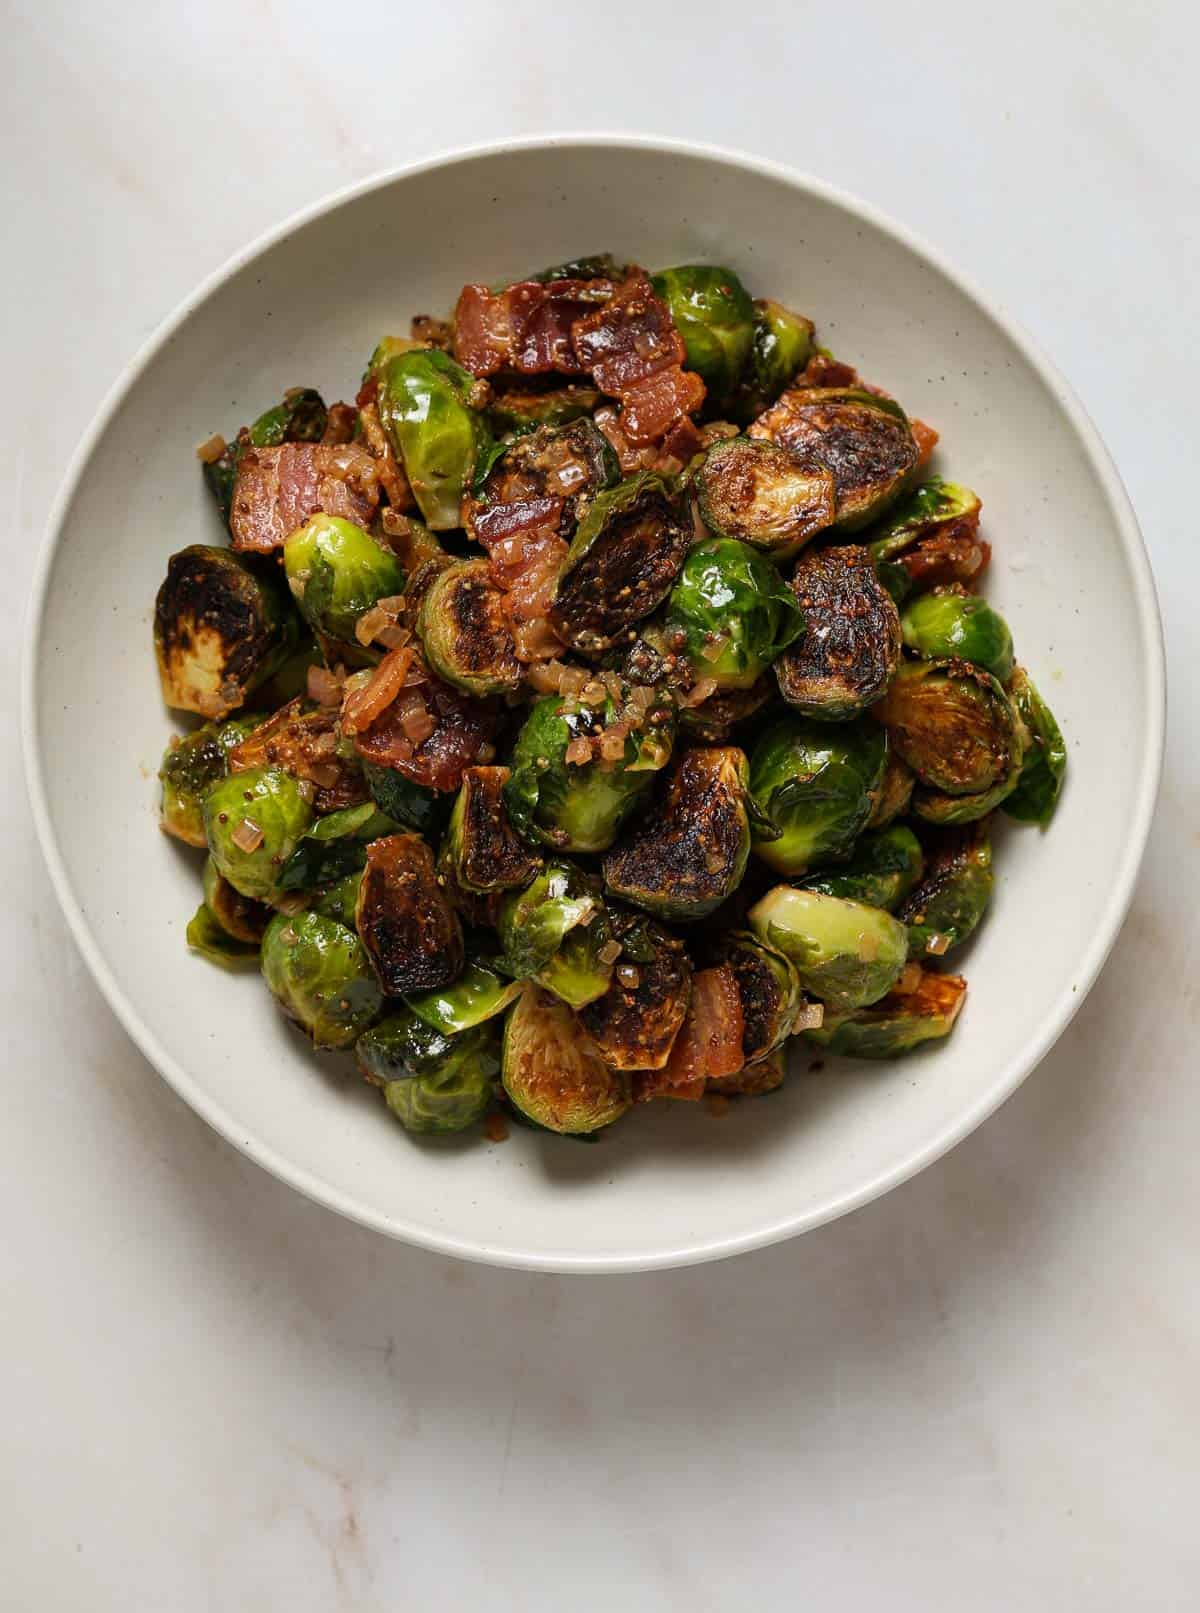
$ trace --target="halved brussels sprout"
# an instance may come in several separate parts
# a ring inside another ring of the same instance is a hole
[[[509,894],[500,905],[497,928],[503,948],[505,968],[519,979],[532,979],[577,1009],[603,995],[609,986],[616,949],[610,945],[609,932],[596,882],[569,863],[552,860],[523,892]]]
[[[521,888],[535,876],[541,861],[516,836],[505,808],[503,790],[510,776],[509,768],[488,766],[466,768],[438,860],[449,864],[458,886],[478,894]]]
[[[318,894],[312,905],[313,911],[335,919],[349,928],[354,928],[359,889],[362,881],[362,867],[350,872]]]
[[[516,502],[542,497],[580,498],[614,486],[620,479],[620,464],[609,441],[590,419],[582,418],[568,424],[540,426],[521,435],[500,448],[480,488],[477,472],[477,491],[489,502]]]
[[[887,743],[877,726],[865,720],[833,726],[790,714],[769,725],[755,744],[750,761],[750,790],[760,814],[775,828],[775,836],[756,830],[754,848],[756,855],[777,871],[794,876],[825,860],[846,855],[867,821],[884,773]]]
[[[674,718],[669,705],[659,701],[646,706],[623,741],[617,728],[613,758],[605,757],[606,728],[636,715],[609,702],[600,710],[548,695],[534,703],[512,749],[510,777],[503,787],[504,800],[512,823],[522,835],[564,851],[599,852],[611,846],[619,828],[671,754]],[[572,747],[590,741],[594,759],[567,760]]]
[[[719,950],[721,958],[733,971],[741,1004],[743,1025],[742,1047],[745,1064],[751,1065],[767,1057],[783,1044],[792,1033],[802,999],[800,984],[794,965],[786,956],[766,945],[754,934],[736,930],[725,937]]]
[[[603,252],[563,261],[528,277],[535,282],[544,283],[559,280],[621,279],[626,271],[611,253]]]
[[[1019,666],[1013,671],[1008,687],[1010,696],[1027,732],[1028,743],[1017,786],[1003,802],[1005,812],[1017,821],[1037,823],[1044,828],[1053,817],[1061,790],[1067,764],[1066,744],[1057,722],[1024,668]]]
[[[1013,669],[1013,649],[1011,633],[1005,621],[984,599],[957,586],[937,588],[909,602],[900,618],[904,645],[925,659],[957,658],[982,667],[1003,683],[1007,681]]]
[[[259,942],[249,942],[231,935],[205,902],[201,904],[187,926],[186,939],[188,947],[216,965],[231,971],[257,965],[260,954]]]
[[[382,1088],[389,1109],[407,1130],[420,1134],[446,1134],[460,1131],[480,1120],[491,1102],[493,1078],[499,1070],[499,1041],[494,1026],[483,1024],[449,1037],[408,1011],[389,1015],[359,1038],[354,1053],[365,1079]]]
[[[897,915],[908,927],[910,956],[916,959],[928,954],[939,958],[967,939],[976,930],[986,911],[993,891],[992,851],[987,825],[980,821],[963,830],[946,830],[935,844],[924,876],[897,910]]]
[[[804,1038],[836,1055],[872,1059],[889,1059],[911,1052],[925,1042],[949,1036],[965,1000],[967,986],[962,977],[921,971],[916,989],[890,993],[873,1004],[847,1015],[827,1014],[821,1027],[804,1031]]]
[[[779,562],[794,556],[813,535],[832,523],[834,516],[834,487],[832,473],[820,467],[811,468],[774,443],[741,436],[719,440],[707,452],[695,478],[701,517],[713,535],[745,542]]]
[[[286,539],[283,551],[286,578],[300,609],[312,628],[348,644],[354,643],[356,622],[380,600],[401,594],[405,584],[405,574],[392,553],[361,528],[348,520],[318,513]]]
[[[213,918],[231,939],[251,946],[256,951],[272,915],[271,909],[264,904],[246,897],[226,880],[211,855],[205,861],[202,879],[205,905]]]
[[[278,883],[282,891],[311,890],[334,883],[350,873],[361,870],[365,863],[367,846],[371,841],[392,833],[397,827],[396,823],[378,809],[372,801],[329,813],[316,819],[282,869]]]
[[[665,1065],[687,1009],[693,972],[683,944],[652,922],[626,914],[612,914],[608,932],[622,947],[608,991],[580,1010],[579,1018],[608,1066],[623,1070],[658,1070]]]
[[[783,393],[778,402],[748,428],[748,436],[772,440],[810,465],[823,467],[834,474],[836,504],[835,526],[844,531],[856,531],[878,518],[905,491],[920,454],[903,410],[893,401],[856,388],[799,387]]]
[[[754,336],[754,305],[738,277],[730,269],[709,265],[687,265],[665,270],[652,276],[653,289],[667,305],[686,349],[686,367],[701,375],[713,404],[719,407],[732,392],[749,355]]]
[[[594,413],[603,401],[603,394],[589,384],[572,383],[552,390],[509,389],[496,391],[487,410],[488,416],[495,431],[501,433],[525,430],[532,426],[561,426]]]
[[[880,831],[863,834],[856,844],[850,860],[833,868],[809,875],[796,882],[800,888],[863,902],[867,905],[894,911],[922,877],[924,856],[919,842],[911,830],[900,823]]]
[[[316,813],[326,814],[364,803],[369,797],[359,760],[351,747],[342,740],[337,709],[319,706],[300,695],[282,706],[239,741],[229,754],[230,773],[236,774],[247,769],[266,766],[278,767],[304,782]]]
[[[173,737],[166,748],[158,775],[162,786],[161,825],[165,832],[193,846],[206,847],[203,813],[203,798],[209,787],[229,773],[229,752],[259,724],[259,717],[232,718],[221,724],[207,723],[182,738]]]
[[[813,322],[770,299],[756,299],[754,305],[754,332],[750,353],[735,391],[730,410],[731,417],[743,425],[749,424],[777,399],[800,369],[806,365],[813,351]]]
[[[883,699],[875,705],[871,714],[886,726],[891,744],[918,777],[912,807],[918,816],[935,823],[964,823],[980,818],[1011,794],[1020,775],[1024,744],[1023,725],[1000,684],[983,669],[958,660],[910,662],[900,668]]]
[[[671,772],[664,795],[652,811],[648,811],[625,842],[617,844],[603,859],[604,881],[610,893],[663,918],[685,921],[699,919],[712,911],[738,887],[745,871],[750,845],[750,826],[747,808],[747,765],[745,755],[735,746],[685,751]]]
[[[446,1035],[456,1035],[480,1025],[504,1012],[522,991],[523,984],[498,971],[493,955],[474,944],[468,950],[467,961],[458,979],[451,985],[407,996],[405,1002],[415,1015],[426,1024]]]
[[[739,541],[713,538],[692,549],[685,561],[667,603],[664,629],[669,641],[678,637],[697,678],[712,679],[719,688],[749,689],[789,644],[804,632],[804,622],[793,596],[769,558]]]
[[[889,747],[883,776],[878,788],[865,828],[873,830],[884,828],[906,812],[910,806],[915,784],[915,777],[908,765]]]
[[[296,779],[278,767],[259,767],[233,774],[213,784],[205,795],[203,810],[206,840],[218,871],[242,895],[270,904],[280,895],[279,879],[284,866],[313,821],[313,810]]]
[[[556,630],[575,650],[589,655],[608,650],[629,635],[630,629],[659,605],[670,589],[691,541],[690,531],[678,518],[672,496],[662,476],[646,470],[595,496],[578,527],[558,578],[549,615]]]
[[[413,349],[388,359],[378,370],[378,404],[380,419],[404,470],[425,521],[433,531],[451,530],[461,525],[460,502],[472,484],[477,458],[487,448],[489,435],[486,419],[471,403],[480,394],[474,377],[438,348]]]
[[[260,567],[226,549],[193,544],[171,557],[155,605],[154,640],[163,698],[167,705],[218,720],[244,703],[249,693],[273,674],[295,647],[298,635],[296,618],[285,591],[267,567]]]
[[[630,1106],[628,1075],[607,1066],[568,1007],[549,993],[528,985],[508,1016],[504,1032],[502,1060],[502,1084],[512,1105],[536,1124],[558,1133],[577,1134],[594,1132],[618,1119]]]
[[[855,901],[777,885],[752,908],[748,916],[752,928],[765,943],[791,959],[806,990],[836,1008],[850,1010],[872,1003],[891,990],[907,961],[907,932],[904,925],[883,910]]]
[[[392,819],[421,834],[435,833],[445,819],[449,803],[446,794],[412,781],[396,769],[363,760],[361,764],[369,792],[378,807]]]
[[[791,586],[806,625],[804,636],[776,663],[776,675],[782,697],[803,714],[826,721],[844,721],[859,714],[883,693],[900,663],[902,633],[895,603],[879,583],[866,548],[847,543],[802,556],[795,569]]]
[[[774,679],[767,673],[748,689],[720,689],[699,704],[683,707],[678,714],[679,728],[698,743],[706,745],[723,745],[729,742],[735,729],[755,715],[772,700],[776,693]]]
[[[415,833],[401,833],[378,839],[369,844],[356,907],[356,926],[385,994],[399,996],[452,983],[463,967],[465,953],[462,927],[437,877],[432,851]]]
[[[333,919],[311,911],[296,914],[277,914],[268,926],[262,942],[261,965],[265,981],[286,1015],[308,1034],[319,1049],[349,1047],[378,1016],[383,999],[362,944],[352,930]]]
[[[925,538],[957,528],[977,529],[981,504],[976,494],[963,486],[935,477],[919,485],[903,498],[870,537],[869,550],[881,581],[895,600],[901,604],[912,590],[913,582],[900,558]]]
[[[752,1097],[764,1095],[779,1088],[783,1083],[786,1074],[787,1052],[782,1046],[732,1075],[707,1079],[705,1086],[706,1093],[740,1097]]]
[[[481,558],[452,563],[435,577],[424,596],[417,619],[417,629],[428,663],[443,679],[470,694],[481,697],[517,689],[522,677],[500,591],[493,582],[488,560]]]

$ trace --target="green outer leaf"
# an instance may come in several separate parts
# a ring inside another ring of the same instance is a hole
[[[484,955],[478,955],[468,960],[460,977],[452,985],[404,997],[406,1005],[426,1024],[446,1035],[453,1035],[472,1028],[504,1012],[521,993],[523,986],[520,981],[505,979]]]
[[[981,506],[977,495],[969,489],[935,476],[923,482],[901,500],[865,539],[877,567],[904,552],[919,539],[945,523],[976,512]]]
[[[1055,718],[1024,669],[1017,667],[1009,684],[1009,693],[1031,739],[1016,787],[1003,803],[1004,811],[1015,820],[1047,826],[1054,816],[1067,767],[1067,751],[1064,737]]]
[[[229,971],[257,966],[260,954],[260,944],[237,940],[225,931],[206,904],[202,903],[187,926],[186,939],[188,946],[211,962]]]
[[[453,797],[418,784],[394,769],[364,761],[363,769],[367,784],[373,799],[382,812],[405,827],[427,836],[437,832],[449,812]]]
[[[796,881],[798,888],[859,901],[892,912],[914,887],[922,874],[924,859],[920,844],[911,830],[902,823],[877,832],[863,834],[857,842],[850,860],[843,864],[813,873]]]
[[[487,450],[491,435],[486,419],[469,401],[477,384],[474,378],[446,354],[436,349],[415,349],[388,360],[380,372],[378,400],[381,420],[404,467],[421,512],[431,531],[452,530],[459,526],[462,495],[471,488],[479,455]]]

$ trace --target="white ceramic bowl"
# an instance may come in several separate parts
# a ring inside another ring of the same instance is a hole
[[[52,879],[81,950],[126,1030],[182,1096],[237,1147],[314,1199],[389,1234],[464,1257],[525,1267],[598,1272],[664,1266],[729,1255],[816,1226],[895,1186],[973,1130],[1037,1064],[1079,1006],[1121,925],[1148,830],[1160,766],[1164,698],[1160,630],[1149,569],[1131,508],[1099,439],[1063,381],[1015,328],[907,232],[826,186],[740,156],[663,142],[587,137],[511,144],[414,166],[337,196],[265,238],[198,290],[129,366],[76,454],[50,526],[29,617],[23,731],[33,807]],[[391,1122],[375,1094],[308,1054],[255,976],[230,978],[187,953],[183,929],[198,900],[198,860],[157,832],[155,768],[172,724],[160,701],[151,651],[151,606],[169,554],[191,541],[217,541],[217,523],[193,453],[198,440],[252,417],[287,384],[314,383],[330,398],[351,395],[372,344],[419,312],[444,312],[466,279],[500,281],[576,252],[605,248],[651,266],[705,259],[734,266],[752,288],[812,314],[825,341],[942,432],[941,467],[980,491],[995,557],[986,590],[1012,625],[1020,655],[1058,712],[1070,744],[1070,782],[1051,831],[1000,830],[995,908],[966,959],[971,996],[949,1044],[890,1066],[797,1067],[782,1093],[714,1123],[703,1106],[656,1104],[634,1113],[593,1148],[518,1131],[504,1144],[415,1142]]]

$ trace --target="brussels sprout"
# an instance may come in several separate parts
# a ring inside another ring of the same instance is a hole
[[[522,991],[524,985],[500,972],[492,955],[476,945],[470,949],[462,974],[452,985],[406,996],[406,1004],[421,1021],[446,1035],[454,1035],[471,1029],[504,1012]]]
[[[580,1010],[579,1019],[607,1064],[616,1070],[658,1070],[665,1065],[686,1012],[690,995],[692,972],[684,945],[654,923],[626,914],[612,914],[609,927],[612,938],[621,944],[622,954],[615,967],[612,983],[604,994]]]
[[[263,935],[272,915],[268,907],[243,895],[222,876],[211,854],[206,860],[203,872],[203,886],[205,906],[212,917],[230,938],[251,946],[256,954]]]
[[[1003,803],[1005,812],[1014,819],[1046,826],[1053,817],[1061,790],[1067,763],[1066,745],[1060,729],[1051,711],[1036,689],[1024,668],[1016,667],[1009,683],[1009,695],[1027,731],[1028,745],[1017,785]]]
[[[408,1131],[423,1134],[443,1134],[461,1131],[481,1119],[491,1102],[493,1078],[499,1070],[499,1043],[493,1026],[483,1024],[449,1037],[408,1011],[387,1016],[359,1038],[355,1048],[356,1059],[367,1081],[382,1087],[388,1108]]]
[[[762,710],[777,693],[774,680],[768,673],[747,689],[720,689],[699,704],[681,708],[678,717],[680,729],[699,743],[709,745],[723,745],[728,743],[735,729]]]
[[[374,841],[367,847],[366,862],[356,903],[356,927],[386,996],[400,996],[446,985],[456,979],[464,964],[464,940],[461,925],[438,879],[431,850],[418,835],[401,832]]]
[[[158,775],[162,786],[161,824],[164,831],[193,846],[206,847],[203,813],[203,798],[209,787],[228,773],[229,752],[258,725],[258,717],[232,718],[221,724],[207,723],[182,738],[173,737],[166,749]]]
[[[522,668],[517,658],[500,591],[493,582],[488,561],[482,558],[457,562],[438,573],[425,593],[417,619],[417,631],[429,665],[448,682],[470,694],[481,697],[517,689],[522,679]]]
[[[314,813],[297,780],[279,768],[259,766],[232,775],[211,785],[204,799],[204,819],[206,839],[218,872],[240,893],[257,901],[273,902],[280,894],[278,881],[284,866],[312,822]]]
[[[772,440],[807,464],[827,468],[834,476],[836,508],[835,526],[844,531],[856,531],[878,518],[905,491],[920,454],[903,410],[893,401],[856,388],[799,387],[784,393],[778,402],[748,428],[750,437]]]
[[[531,978],[576,1009],[605,994],[612,974],[609,933],[595,882],[570,864],[550,860],[526,890],[508,895],[500,905],[497,927],[507,969],[519,979]]]
[[[895,600],[900,604],[912,590],[912,579],[899,558],[930,535],[964,526],[977,527],[981,504],[977,496],[969,489],[935,477],[921,484],[903,498],[874,532],[869,543],[869,550],[881,581]]]
[[[576,1134],[594,1132],[618,1119],[630,1106],[628,1075],[606,1065],[570,1010],[553,995],[528,985],[508,1016],[504,1032],[502,1058],[502,1082],[507,1097],[516,1109],[540,1126],[559,1133]]]
[[[509,820],[503,793],[511,772],[507,767],[482,766],[465,769],[440,855],[450,866],[458,885],[471,892],[480,893],[521,888],[529,883],[539,868],[539,859],[518,839]]]
[[[221,924],[206,903],[202,903],[187,926],[186,937],[187,946],[218,966],[231,971],[257,965],[260,953],[260,944],[236,938]]]
[[[834,487],[832,474],[824,468],[808,466],[774,443],[739,436],[720,440],[709,448],[695,476],[700,512],[706,526],[715,536],[743,541],[780,562],[796,554],[813,535],[831,524],[834,517]]]
[[[771,724],[756,741],[750,760],[750,790],[759,811],[778,831],[775,839],[759,831],[755,837],[755,853],[770,866],[786,875],[798,875],[815,864],[847,854],[866,823],[884,772],[887,742],[876,726],[866,720],[833,726],[790,714]]]
[[[586,384],[570,384],[560,388],[539,391],[516,388],[495,393],[486,413],[495,431],[502,433],[526,430],[533,426],[560,426],[594,413],[604,400],[598,389]]]
[[[666,303],[686,349],[685,366],[701,375],[713,404],[720,406],[733,390],[751,350],[755,329],[754,306],[739,278],[729,269],[708,265],[686,265],[662,271],[651,277],[655,292]]]
[[[528,431],[504,445],[499,445],[482,481],[477,469],[476,492],[488,502],[514,502],[544,497],[581,498],[614,486],[620,479],[620,466],[615,452],[605,436],[588,418],[557,426],[544,425]]]
[[[477,458],[487,447],[489,434],[485,418],[471,405],[479,387],[474,377],[446,354],[436,349],[416,349],[388,359],[379,370],[379,416],[404,470],[425,521],[433,531],[452,530],[461,524],[460,507],[463,495],[471,488]]]
[[[406,577],[393,554],[361,528],[348,520],[318,513],[286,539],[283,551],[285,571],[291,591],[311,627],[337,640],[353,644],[358,619],[381,599],[401,594]]]
[[[916,779],[911,770],[889,747],[883,776],[875,795],[871,811],[865,827],[872,830],[885,828],[909,809]]]
[[[262,942],[261,965],[265,981],[286,1015],[308,1034],[318,1048],[348,1048],[378,1016],[382,1005],[381,993],[362,945],[352,930],[333,919],[311,911],[293,915],[277,914],[268,926]]]
[[[848,862],[797,880],[799,888],[858,901],[893,912],[921,878],[924,867],[924,858],[920,844],[911,830],[901,823],[880,831],[864,834],[858,841]]]
[[[367,843],[394,832],[396,823],[378,810],[373,802],[368,802],[326,814],[314,822],[282,869],[278,882],[282,891],[311,890],[338,880],[350,873],[361,870],[365,863]]]
[[[813,351],[813,322],[768,299],[756,299],[754,303],[754,333],[750,352],[730,406],[731,417],[743,425],[748,424],[774,402],[799,370],[806,365]]]
[[[337,708],[318,706],[301,696],[287,703],[261,722],[230,751],[229,763],[231,774],[259,766],[276,766],[307,782],[314,810],[321,815],[366,802],[368,794],[360,763],[352,747],[341,738]]]
[[[912,807],[918,816],[935,823],[964,823],[982,817],[1014,790],[1022,766],[1024,727],[1000,684],[988,672],[960,660],[909,662],[900,669],[882,700],[873,709],[873,715],[886,726],[891,744],[918,777]]]
[[[219,719],[243,704],[251,691],[271,676],[293,650],[297,639],[297,622],[284,590],[266,567],[259,567],[228,550],[193,544],[170,558],[165,579],[157,594],[154,621],[154,640],[163,697],[168,706]]]
[[[624,755],[610,761],[602,753],[591,760],[567,761],[567,750],[581,740],[594,740],[597,748],[603,745],[606,723],[618,721],[617,707],[610,701],[602,712],[550,695],[535,702],[513,746],[510,777],[502,791],[511,822],[523,836],[566,851],[595,852],[606,850],[642,794],[650,787],[654,773],[669,759],[674,721],[667,705],[650,707],[624,741]]]
[[[541,283],[564,279],[581,280],[602,279],[619,280],[624,276],[625,268],[609,253],[598,253],[560,263],[530,276],[531,280]]]
[[[960,587],[938,588],[911,601],[904,610],[901,625],[904,643],[911,650],[926,659],[958,658],[982,667],[1003,683],[1009,678],[1013,667],[1013,651],[1011,633],[1005,621],[979,596],[970,594]]]
[[[896,605],[877,580],[867,549],[847,543],[803,556],[796,567],[791,586],[806,625],[805,635],[776,664],[776,675],[782,697],[803,714],[826,721],[844,721],[859,714],[883,693],[900,663],[901,631]]]
[[[946,830],[936,844],[923,877],[896,912],[908,928],[910,956],[916,959],[928,954],[941,957],[967,939],[979,925],[990,902],[993,888],[992,853],[987,825],[981,821],[964,830]]]
[[[366,783],[372,798],[380,809],[397,822],[421,834],[435,833],[445,819],[449,803],[445,795],[429,787],[416,783],[395,769],[363,760],[362,765]]]
[[[353,930],[359,890],[362,878],[362,869],[357,867],[320,893],[312,904],[313,911],[336,920]]]
[[[746,803],[747,759],[736,747],[687,750],[674,765],[661,801],[644,816],[631,835],[607,854],[603,862],[604,882],[612,894],[665,919],[696,920],[711,912],[738,887],[745,871],[750,845],[750,826]]]
[[[757,936],[745,931],[735,931],[725,937],[720,948],[720,957],[733,971],[741,1004],[743,1024],[742,1048],[745,1064],[751,1065],[767,1057],[783,1044],[792,1033],[802,999],[799,978],[790,959],[764,944]]]
[[[916,989],[890,993],[873,1004],[848,1015],[827,1014],[821,1027],[804,1031],[804,1038],[836,1055],[873,1059],[887,1059],[909,1053],[925,1042],[949,1036],[965,1000],[966,984],[962,977],[921,971]]]
[[[793,961],[802,985],[816,997],[838,1009],[855,1009],[876,1001],[893,987],[907,960],[907,932],[904,925],[884,911],[859,902],[781,885],[771,890],[749,911],[749,923],[761,940]]]
[[[805,627],[794,598],[770,560],[747,545],[730,539],[712,539],[696,547],[687,557],[667,603],[665,629],[668,636],[679,635],[696,676],[714,680],[719,688],[749,688]]]
[[[676,577],[692,538],[689,529],[680,521],[666,483],[659,475],[644,471],[595,496],[579,524],[557,581],[549,616],[556,630],[574,649],[586,654],[608,650],[628,635],[629,629],[661,604]]]
[[[707,1079],[705,1087],[706,1093],[740,1097],[752,1097],[765,1095],[779,1088],[785,1079],[787,1057],[785,1048],[780,1047],[732,1075]]]

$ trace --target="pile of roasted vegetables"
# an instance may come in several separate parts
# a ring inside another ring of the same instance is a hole
[[[425,317],[375,349],[353,406],[298,388],[230,441],[214,436],[199,451],[230,542],[189,546],[171,558],[155,609],[155,645],[166,703],[205,722],[169,747],[161,768],[163,828],[208,853],[189,945],[218,964],[258,966],[282,1009],[321,1048],[348,1049],[409,1131],[457,1132],[493,1111],[560,1134],[592,1135],[640,1100],[768,1093],[784,1080],[787,1041],[873,1059],[898,1055],[952,1031],[967,985],[941,966],[980,924],[992,892],[991,813],[1045,825],[1055,809],[1066,761],[1060,730],[1014,655],[1009,627],[975,590],[989,559],[976,494],[927,472],[936,433],[814,343],[813,323],[770,300],[753,300],[728,268],[689,265],[654,275],[604,256],[563,264],[515,284],[465,287],[449,322]]]

